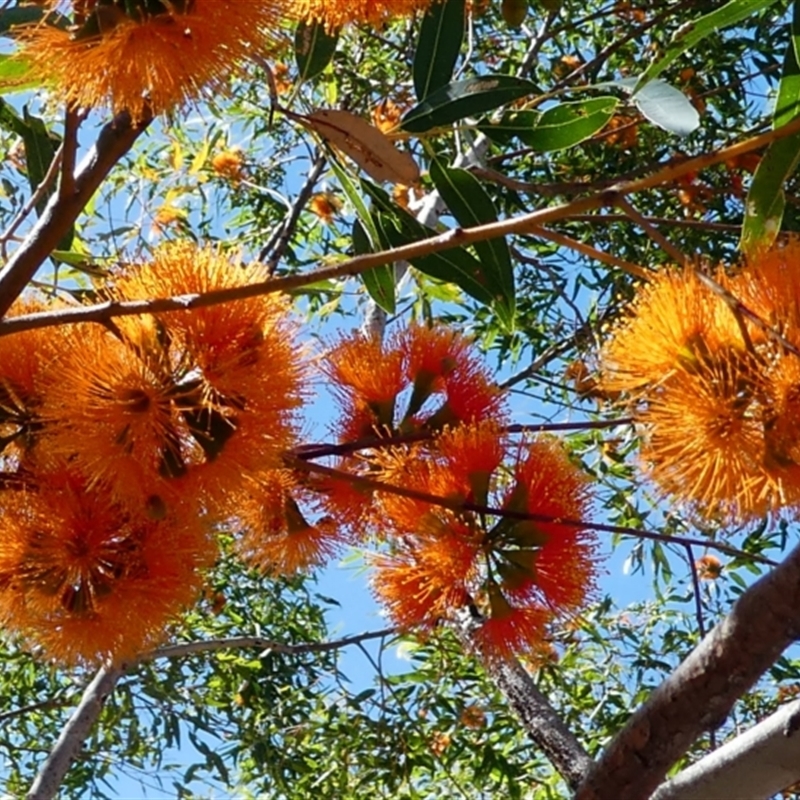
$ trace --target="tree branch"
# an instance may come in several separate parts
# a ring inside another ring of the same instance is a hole
[[[91,731],[102,710],[105,700],[111,693],[117,681],[126,671],[126,665],[112,666],[106,665],[99,670],[84,692],[80,702],[61,732],[54,746],[35,779],[27,795],[25,800],[50,800],[55,797],[64,778],[73,760]]]
[[[651,800],[712,800],[719,797],[728,800],[763,800],[800,780],[800,699],[783,706],[768,718],[687,768],[657,789]]]
[[[542,750],[573,791],[578,787],[593,762],[580,743],[545,697],[538,689],[529,674],[516,658],[501,659],[487,658],[481,651],[475,639],[475,633],[483,621],[477,611],[464,608],[459,612],[456,622],[456,631],[466,649],[481,656],[484,669],[495,682],[518,717],[530,737]]]
[[[647,800],[673,764],[701,734],[722,724],[736,700],[750,688],[800,634],[800,549],[799,545],[771,572],[752,585],[735,604],[729,616],[715,627],[690,655],[632,716],[591,769],[576,795],[576,800]]]
[[[97,141],[79,165],[75,174],[71,193],[54,193],[39,219],[18,249],[14,252],[0,275],[0,316],[4,315],[15,300],[25,288],[43,262],[58,244],[85,207],[98,187],[121,157],[126,153],[149,123],[149,119],[134,125],[126,112],[118,115],[101,130]]]

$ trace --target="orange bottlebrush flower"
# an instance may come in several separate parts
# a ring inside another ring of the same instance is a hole
[[[615,327],[601,352],[602,376],[601,387],[606,392],[637,392],[650,385],[657,384],[676,372],[690,373],[696,370],[721,347],[743,350],[742,336],[734,316],[725,303],[704,286],[693,271],[659,271],[648,285],[642,288],[633,304],[630,316]]]
[[[746,371],[743,360],[723,353],[696,375],[680,374],[673,377],[650,398],[647,410],[641,417],[648,433],[641,453],[651,477],[665,493],[690,504],[701,514],[718,515],[735,520],[745,520],[761,515],[780,501],[773,491],[774,485],[764,467],[764,434],[761,419],[750,408],[760,390],[757,373]]]
[[[460,483],[471,488],[465,499],[480,505],[487,505],[491,484],[492,475],[502,462],[505,454],[505,440],[500,430],[492,421],[483,423],[446,428],[442,434],[435,439],[435,448],[445,461],[447,473],[452,476],[456,485]]]
[[[21,460],[26,460],[31,454],[31,448],[38,439],[41,431],[41,406],[47,391],[48,382],[55,376],[54,363],[58,354],[64,349],[62,328],[52,330],[31,330],[0,337],[0,436],[6,443],[0,452],[9,467],[16,468]],[[8,316],[15,316],[53,309],[54,305],[47,305],[41,300],[26,299],[14,303]]]
[[[219,89],[238,62],[261,53],[284,15],[285,5],[275,0],[241,3],[228,0],[164,0],[160,3],[133,3],[137,10],[127,14],[128,4],[91,2],[85,21],[69,32],[44,23],[24,29],[20,55],[30,67],[33,77],[51,85],[60,98],[76,108],[110,107],[115,114],[127,109],[135,120],[168,111],[198,96],[208,87]]]
[[[476,573],[479,548],[475,541],[454,531],[447,531],[437,538],[427,538],[416,545],[403,546],[397,554],[375,556],[372,560],[376,571],[372,581],[373,589],[395,623],[403,627],[432,626],[469,601],[468,588]]]
[[[444,403],[424,420],[424,426],[435,429],[451,424],[496,419],[503,414],[504,396],[491,380],[489,372],[473,353],[471,342],[454,331],[442,327],[430,328],[414,324],[401,335],[400,345],[406,355],[406,372],[413,389],[404,418],[404,422],[415,418],[433,395],[444,394]]]
[[[167,339],[184,373],[181,390],[193,389],[202,399],[202,405],[182,410],[193,436],[203,449],[206,457],[201,469],[195,470],[193,478],[203,492],[214,494],[236,485],[243,475],[280,466],[281,454],[296,442],[297,412],[307,392],[301,349],[295,343],[285,301],[270,294],[214,306],[155,315],[163,337]],[[244,268],[215,250],[182,243],[165,246],[157,250],[152,261],[117,277],[112,294],[122,299],[142,299],[174,295],[201,294],[261,281],[267,276],[261,267]]]
[[[335,30],[347,24],[365,25],[377,29],[393,18],[410,16],[419,11],[423,11],[431,4],[431,0],[356,0],[345,2],[345,0],[300,0],[294,6],[294,13],[303,20],[323,23],[328,30]]]
[[[719,578],[722,572],[723,566],[721,561],[715,556],[708,554],[698,559],[695,563],[695,568],[697,569],[698,577],[702,580],[715,580]]]
[[[100,491],[89,491],[81,480],[63,471],[42,477],[36,490],[17,493],[4,504],[4,535],[0,544],[0,617],[7,626],[60,664],[89,663],[109,658],[120,661],[156,644],[165,634],[166,625],[197,598],[202,584],[199,570],[213,562],[217,551],[194,514],[183,519],[173,516],[158,521],[142,516],[136,518]]]
[[[218,176],[226,179],[235,183],[241,180],[244,175],[244,170],[245,160],[243,151],[237,147],[222,151],[212,158],[211,165],[213,172]]]
[[[333,555],[345,537],[329,519],[321,520],[312,525],[303,515],[296,498],[303,499],[306,495],[288,470],[277,470],[261,475],[254,483],[253,490],[237,502],[236,517],[242,526],[243,533],[238,543],[238,551],[248,563],[265,572],[273,574],[290,575],[307,570],[322,563]]]
[[[442,755],[452,743],[452,737],[448,734],[444,732],[436,732],[433,737],[430,744],[430,749],[433,754],[438,757]]]
[[[731,291],[752,311],[764,321],[788,338],[796,346],[800,346],[800,276],[797,269],[797,264],[800,257],[800,237],[794,236],[758,253],[741,273],[732,280]],[[756,338],[763,338],[763,334],[756,333]]]
[[[484,727],[486,723],[486,713],[482,708],[476,705],[469,705],[464,708],[460,716],[459,721],[462,726],[471,729],[480,729]]]
[[[535,597],[554,612],[571,612],[581,607],[594,588],[596,539],[588,529],[572,524],[564,524],[560,520],[583,521],[588,515],[590,499],[589,479],[569,458],[558,439],[547,437],[530,442],[521,452],[515,471],[515,483],[507,492],[503,505],[504,509],[540,516],[545,519],[512,521],[509,517],[499,524],[493,545],[494,551],[500,555],[499,569],[503,591],[512,598]]]
[[[393,428],[396,397],[407,385],[403,370],[403,355],[393,344],[384,345],[380,340],[358,334],[343,339],[328,353],[322,368],[332,382],[342,404],[345,408],[345,426],[348,435],[357,438],[374,434],[382,428]]]
[[[80,332],[71,332],[57,361],[57,374],[48,390],[42,413],[47,424],[46,435],[47,450],[60,460],[69,462],[86,480],[92,492],[101,483],[119,500],[140,511],[155,503],[150,511],[157,511],[163,501],[177,501],[183,488],[172,482],[185,472],[186,467],[203,462],[203,451],[192,435],[184,414],[188,407],[202,403],[202,397],[189,401],[192,391],[178,388],[184,376],[144,320],[129,317],[122,324],[131,340],[122,340],[101,326],[91,326]]]
[[[372,119],[373,125],[384,133],[388,133],[394,130],[397,126],[402,115],[402,110],[395,102],[388,98],[384,98],[372,109]]]
[[[490,583],[489,592],[489,615],[475,633],[476,641],[486,656],[497,658],[507,658],[519,652],[530,652],[540,647],[543,639],[546,625],[552,618],[552,613],[546,608],[537,604],[515,605],[511,604],[496,585]]]
[[[343,203],[336,195],[331,192],[324,192],[313,195],[309,202],[310,210],[326,224],[332,225],[336,214],[341,210]]]

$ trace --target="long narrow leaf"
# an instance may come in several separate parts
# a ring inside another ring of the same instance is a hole
[[[445,0],[433,4],[423,18],[413,64],[413,79],[416,96],[420,102],[436,90],[450,83],[464,37],[465,25],[465,0]]]
[[[760,249],[772,244],[780,231],[785,205],[784,183],[794,172],[800,161],[800,134],[794,134],[773,142],[768,148],[757,168],[747,195],[740,247],[746,255],[752,256]],[[800,0],[796,0],[793,9],[791,39],[787,46],[773,120],[773,127],[780,127],[797,118],[800,113],[800,66],[797,53],[800,48]]]

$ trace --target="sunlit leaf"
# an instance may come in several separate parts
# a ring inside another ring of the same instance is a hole
[[[450,124],[466,117],[478,115],[493,110],[513,101],[535,93],[537,88],[533,83],[516,77],[504,75],[488,75],[451,83],[435,91],[424,100],[405,114],[401,121],[401,129],[411,133],[423,133],[434,128]]]

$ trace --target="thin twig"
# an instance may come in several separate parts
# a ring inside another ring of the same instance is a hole
[[[403,260],[407,261],[438,252],[516,233],[528,233],[548,223],[599,208],[615,205],[619,196],[646,190],[665,183],[670,183],[688,172],[701,169],[762,147],[772,141],[800,131],[800,116],[789,124],[738,144],[665,167],[654,174],[630,182],[618,184],[606,191],[517,217],[465,229],[457,228],[441,234],[386,251],[358,256],[332,267],[318,269],[303,275],[293,275],[248,285],[205,293],[148,300],[104,303],[96,305],[21,316],[0,321],[0,335],[22,330],[89,321],[102,322],[112,317],[205,307],[266,294],[290,291],[318,281],[358,275],[376,266]],[[41,236],[35,236],[15,254],[0,279],[0,312],[7,310],[5,291],[22,290],[31,276],[19,267],[21,261],[27,270],[35,261],[34,252],[44,259],[51,249]],[[24,259],[18,256],[24,248],[26,255]],[[45,226],[52,236],[53,231],[51,226]]]
[[[263,637],[246,636],[188,642],[161,647],[136,657],[131,663],[137,665],[158,659],[167,658],[174,659],[196,654],[232,649],[258,649],[263,651],[260,657],[273,653],[296,655],[327,652],[363,642],[396,634],[398,628],[388,627],[383,629],[344,637],[326,642],[314,642],[298,644],[289,644],[272,641]]]
[[[309,200],[320,177],[326,166],[327,158],[322,150],[318,150],[305,182],[300,191],[288,214],[276,229],[262,248],[258,256],[258,260],[266,263],[268,274],[273,275],[294,233],[300,215]]]
[[[316,473],[337,479],[368,490],[381,491],[448,509],[457,512],[470,511],[481,515],[539,522],[556,522],[567,527],[628,536],[684,546],[688,544],[717,550],[731,556],[772,566],[778,563],[761,555],[743,551],[724,543],[712,540],[704,540],[672,534],[662,534],[641,529],[586,521],[541,514],[502,509],[452,498],[446,498],[410,488],[387,483],[377,479],[306,461],[301,458],[286,455],[285,462],[287,467],[310,473]]]
[[[301,445],[291,450],[291,455],[305,460],[353,454],[362,450],[372,450],[392,447],[403,444],[410,444],[434,439],[440,432],[433,430],[423,430],[418,432],[399,434],[383,437],[372,436],[345,443],[313,443]],[[525,424],[514,424],[503,427],[499,430],[512,434],[603,429],[634,423],[634,418],[623,417],[610,420],[599,420],[576,422]]]
[[[22,206],[10,222],[7,228],[0,236],[0,241],[4,259],[6,255],[6,246],[8,242],[22,223],[42,199],[53,183],[63,156],[65,143],[62,141],[55,153],[53,158],[42,180],[26,203]]]
[[[679,265],[684,266],[689,263],[689,259],[679,248],[674,245],[641,214],[632,205],[626,198],[619,196],[616,200],[616,206],[622,210],[632,221],[639,225],[652,240],[674,259]]]

